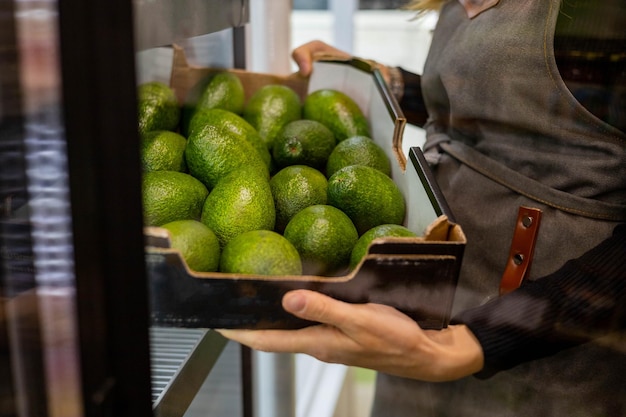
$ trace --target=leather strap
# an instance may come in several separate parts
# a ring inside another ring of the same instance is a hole
[[[505,294],[519,287],[528,273],[531,264],[542,213],[540,209],[521,206],[519,209],[513,238],[512,240],[507,264],[500,283],[500,295]]]

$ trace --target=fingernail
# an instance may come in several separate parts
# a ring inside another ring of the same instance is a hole
[[[296,312],[300,311],[304,309],[306,302],[306,298],[301,294],[295,293],[293,294],[288,294],[284,297],[283,301],[283,305],[286,310],[292,312]]]

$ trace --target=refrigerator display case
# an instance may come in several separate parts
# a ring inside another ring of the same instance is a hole
[[[0,416],[124,416],[181,415],[225,346],[224,339],[204,329],[164,339],[162,331],[150,327],[142,224],[140,172],[136,110],[137,52],[201,34],[232,30],[234,65],[243,57],[234,52],[242,50],[241,28],[247,21],[247,0],[145,1],[14,0],[0,4],[0,205],[0,260]],[[172,348],[169,339],[181,342]]]

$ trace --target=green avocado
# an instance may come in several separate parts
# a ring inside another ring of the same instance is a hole
[[[317,121],[327,126],[334,134],[338,143],[350,137],[357,136],[364,136],[371,137],[368,122],[363,112],[355,101],[345,93],[331,89],[321,89],[311,93],[305,98],[303,106],[303,118]]]
[[[252,230],[241,234],[229,241],[222,252],[220,262],[220,271],[227,273],[269,275],[302,275],[302,264],[298,251],[285,237],[278,233],[267,230]]]
[[[417,237],[417,234],[406,227],[402,225],[394,224],[381,224],[370,229],[363,234],[361,236],[353,247],[350,259],[350,268],[354,269],[365,256],[367,255],[370,244],[377,238],[393,237]]]
[[[338,208],[347,214],[354,223],[360,236],[373,227],[383,224],[402,224],[404,220],[406,207],[404,197],[399,188],[391,178],[382,172],[372,167],[361,165],[352,165],[341,169],[333,174],[328,181],[328,204]]]
[[[182,108],[181,127],[181,131],[184,136],[189,136],[189,124],[196,112],[202,109],[223,109],[241,115],[244,107],[245,99],[245,93],[243,84],[238,76],[230,72],[222,71],[209,74],[203,78],[191,88],[186,97]]]
[[[269,84],[260,88],[253,93],[245,107],[243,112],[243,116],[259,133],[270,151],[272,150],[274,140],[281,128],[290,122],[301,119],[302,113],[302,107],[300,98],[296,92],[288,86],[277,84]]]
[[[225,134],[232,134],[245,140],[253,146],[270,171],[273,171],[272,157],[264,142],[255,128],[239,115],[227,110],[215,108],[211,109],[205,108],[201,108],[196,111],[190,122],[188,131],[191,136],[195,130],[202,129],[207,126],[215,126]]]
[[[176,131],[180,120],[180,108],[176,97],[173,90],[164,83],[155,81],[142,84],[138,87],[138,129],[140,134],[156,130]]]
[[[253,230],[273,230],[275,223],[275,207],[268,178],[260,174],[255,170],[244,167],[232,172],[219,181],[206,199],[202,210],[201,221],[217,235],[222,248],[231,240],[243,233]]]
[[[225,131],[214,125],[208,125],[200,129],[195,129],[188,139],[185,154],[185,159],[189,173],[203,183],[209,190],[213,189],[222,178],[241,167],[246,167],[257,172],[262,176],[269,179],[269,171],[265,162],[251,144],[241,137],[229,132]]]

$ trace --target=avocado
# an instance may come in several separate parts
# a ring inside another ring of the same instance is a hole
[[[244,107],[245,99],[245,94],[243,85],[239,77],[232,73],[225,71],[220,71],[209,74],[203,78],[191,88],[186,97],[182,108],[181,127],[181,131],[184,136],[189,136],[188,126],[191,120],[196,112],[201,109],[223,109],[241,115]]]
[[[326,204],[327,200],[327,189],[328,183],[326,178],[323,173],[309,166],[303,165],[290,165],[277,172],[270,180],[270,185],[275,203],[276,213],[276,218],[275,231],[280,233],[284,232],[286,225],[293,216],[301,210],[311,205],[320,204]]]
[[[189,126],[190,133],[197,129],[202,128],[208,125],[213,125],[226,134],[232,133],[234,135],[242,138],[252,145],[257,151],[269,170],[272,166],[272,158],[259,133],[244,119],[239,115],[227,110],[215,108],[211,109],[205,108],[198,108],[191,120]]]
[[[302,264],[299,254],[294,246],[283,236],[275,232],[267,230],[251,230],[231,239],[222,252],[220,262],[220,272],[266,275],[302,275]]]
[[[257,150],[247,140],[218,124],[209,124],[200,128],[194,129],[188,138],[185,153],[185,159],[189,173],[200,180],[210,190],[217,185],[218,181],[236,169],[244,167],[257,171],[260,176],[269,179],[269,169]]]
[[[179,251],[185,262],[191,270],[201,272],[214,272],[218,271],[220,258],[220,246],[217,237],[212,230],[198,220],[192,219],[178,220],[159,226],[169,232],[170,247]]]
[[[309,275],[331,276],[341,274],[348,265],[351,252],[358,239],[358,234],[354,224],[348,216],[338,208],[322,204],[307,206],[297,213],[288,223],[283,234],[297,248],[303,263],[303,273]]]
[[[300,98],[294,90],[287,86],[276,84],[269,84],[260,88],[253,93],[245,107],[243,112],[243,116],[259,133],[270,151],[271,151],[275,137],[283,126],[290,122],[301,119],[302,115],[302,107]]]
[[[280,129],[274,140],[272,152],[272,157],[278,169],[288,166],[300,164],[323,170],[329,156],[335,147],[336,143],[334,135],[326,126],[321,123],[311,120],[300,119],[288,123]]]
[[[340,169],[350,165],[366,165],[379,170],[389,176],[391,176],[391,163],[389,158],[383,149],[375,142],[371,138],[364,136],[353,136],[342,141],[333,149],[326,162],[326,175],[329,177]]]
[[[176,132],[164,130],[154,130],[142,134],[140,138],[140,153],[141,163],[143,171],[170,170],[175,171],[186,172],[186,167],[184,153],[186,145],[186,139]]]
[[[180,120],[180,108],[176,97],[173,90],[164,83],[155,81],[142,84],[138,87],[138,93],[137,97],[138,103],[138,129],[140,134],[156,130],[176,131]]]
[[[364,136],[371,137],[368,122],[363,112],[358,105],[351,97],[344,93],[337,90],[329,89],[320,89],[309,94],[305,99],[303,105],[303,118],[317,121],[327,126],[334,134],[338,143],[352,136]]]
[[[262,175],[257,170],[244,167],[233,171],[218,182],[204,202],[202,210],[201,221],[217,234],[222,248],[232,239],[245,232],[253,230],[273,230],[275,223],[275,207],[269,183],[269,179]]]
[[[404,197],[399,188],[391,178],[382,172],[372,167],[361,165],[352,165],[335,172],[328,180],[328,204],[338,208],[347,214],[354,223],[360,236],[373,227],[383,224],[402,224],[404,220],[406,207]]]
[[[201,182],[192,176],[178,171],[148,171],[142,175],[142,197],[144,220],[144,226],[159,226],[176,220],[193,219],[199,219],[204,202],[209,192]]]
[[[363,234],[361,236],[353,247],[350,259],[350,269],[354,269],[367,254],[372,241],[378,238],[391,237],[417,237],[417,234],[406,227],[402,225],[394,224],[381,224],[370,229]]]

